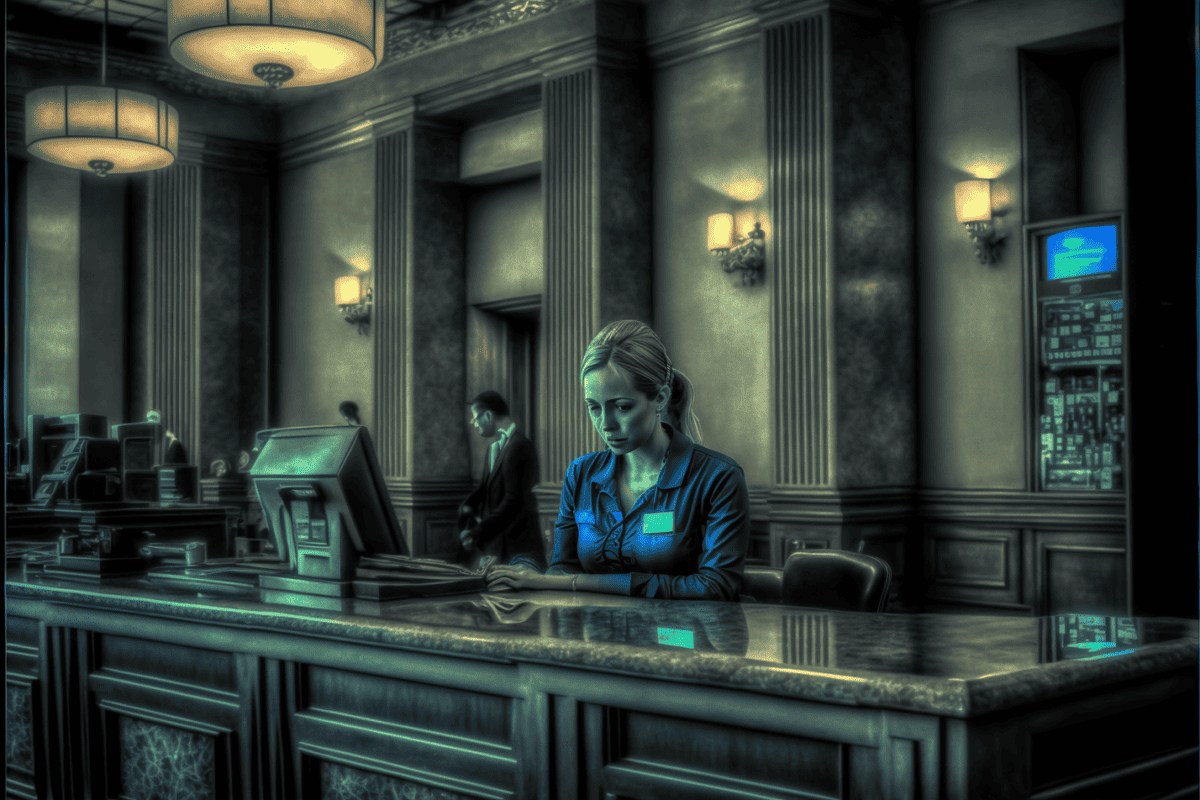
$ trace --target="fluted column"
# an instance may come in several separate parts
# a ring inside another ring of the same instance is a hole
[[[825,487],[834,483],[833,346],[830,327],[832,286],[830,271],[831,191],[828,166],[831,112],[828,106],[826,20],[820,15],[768,28],[764,34],[766,66],[768,152],[774,248],[772,265],[775,276],[772,311],[773,344],[772,365],[775,441],[775,485]]]
[[[186,449],[192,462],[196,463],[200,438],[200,258],[201,176],[200,167],[188,164],[178,164],[151,174],[149,190],[149,226],[148,401],[150,408],[160,410],[166,428],[174,432]]]
[[[468,467],[465,383],[465,218],[458,185],[458,131],[414,117],[411,107],[390,124],[397,129],[376,139],[376,244],[372,322],[374,342],[374,420],[372,431],[393,503],[413,554],[450,555],[457,542],[455,523],[457,505],[472,487]]]
[[[590,450],[594,434],[581,410],[577,376],[580,357],[597,328],[595,291],[593,282],[594,192],[591,156],[594,146],[594,120],[595,70],[586,70],[544,82],[543,90],[544,132],[543,173],[545,212],[545,285],[543,321],[546,363],[543,405],[538,414],[543,426],[538,432],[542,472],[549,482],[560,482],[570,461]]]
[[[652,323],[651,196],[651,119],[640,62],[624,51],[599,47],[595,42],[566,51],[546,53],[543,59],[543,185],[545,232],[545,286],[542,315],[544,365],[537,441],[544,483],[539,494],[543,513],[550,516],[557,509],[558,491],[570,461],[601,446],[584,411],[578,377],[580,360],[591,338],[607,323],[626,318]],[[628,14],[628,6],[615,10]]]
[[[402,223],[411,204],[409,180],[409,131],[402,130],[376,140],[376,221],[374,277],[374,305],[371,324],[374,338],[374,394],[373,405],[375,420],[372,432],[384,475],[391,476],[409,475],[407,420],[404,399],[408,382],[408,295],[405,272],[409,225]]]
[[[781,563],[792,550],[830,547],[853,549],[860,540],[889,560],[898,574],[904,572],[915,486],[915,410],[912,97],[911,52],[906,22],[889,2],[795,4],[784,0],[768,0],[757,5],[762,25],[772,228],[767,267],[772,277],[772,402],[775,443],[774,484],[771,494],[772,561]]]

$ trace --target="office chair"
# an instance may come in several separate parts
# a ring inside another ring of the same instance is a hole
[[[782,596],[782,582],[783,570],[779,568],[751,566],[746,566],[743,571],[742,582],[739,592],[744,601],[747,597],[755,602],[780,604]]]
[[[865,554],[831,550],[816,551],[798,551],[790,555],[782,571],[781,600],[782,604],[838,610],[882,612],[886,609],[891,580],[891,568],[885,561]]]

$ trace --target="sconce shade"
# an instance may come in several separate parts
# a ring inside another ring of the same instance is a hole
[[[336,305],[342,306],[347,305],[354,305],[361,302],[361,285],[360,280],[357,276],[349,275],[340,277],[335,282],[335,293]]]
[[[734,216],[729,213],[718,213],[708,217],[708,250],[732,249],[734,242]]]
[[[957,219],[961,223],[991,220],[990,180],[969,180],[955,184],[955,203]]]
[[[179,122],[176,108],[148,94],[102,86],[49,86],[30,91],[25,98],[26,144],[30,154],[59,165],[85,170],[93,170],[100,174],[133,172],[163,168],[173,163],[178,154]]]
[[[182,66],[209,77],[238,84],[298,87],[330,83],[363,74],[375,68],[383,57],[385,0],[167,0],[168,41],[171,54]]]

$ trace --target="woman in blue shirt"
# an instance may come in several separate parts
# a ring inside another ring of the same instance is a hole
[[[589,416],[608,449],[578,458],[569,466],[562,491],[552,563],[543,575],[526,566],[494,567],[488,572],[489,588],[574,590],[671,599],[737,600],[749,538],[748,491],[742,469],[732,458],[694,443],[699,436],[698,422],[691,410],[693,390],[686,377],[673,369],[662,342],[648,326],[628,319],[608,325],[591,341],[579,370]]]

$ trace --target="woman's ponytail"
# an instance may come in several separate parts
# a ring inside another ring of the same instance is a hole
[[[680,370],[674,370],[671,385],[671,397],[668,404],[667,413],[667,422],[697,443],[703,439],[700,423],[693,410],[694,398],[694,389],[689,379]]]

